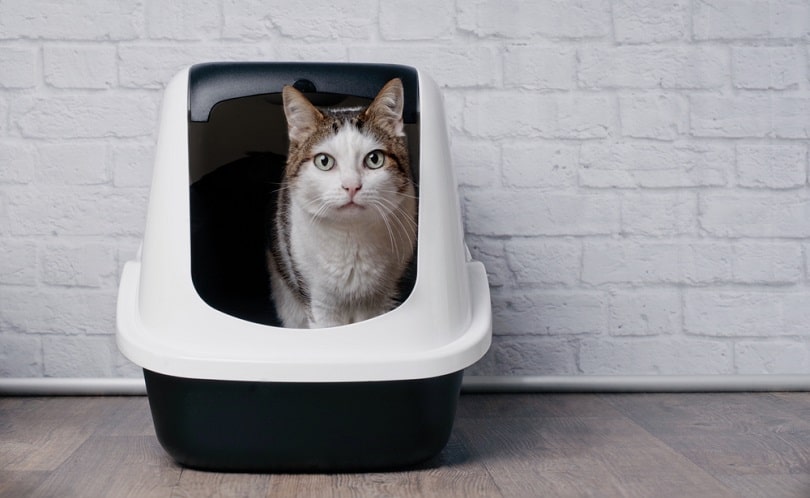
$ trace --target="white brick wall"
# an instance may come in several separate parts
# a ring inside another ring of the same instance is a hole
[[[392,62],[416,65],[433,76],[443,88],[470,249],[487,266],[493,293],[495,340],[490,354],[471,373],[514,375],[715,374],[810,373],[810,163],[810,0],[603,0],[313,1],[303,6],[283,0],[84,1],[6,0],[0,2],[0,376],[127,376],[139,373],[114,347],[114,311],[120,266],[135,253],[143,228],[161,88],[183,65],[210,60],[322,60]]]

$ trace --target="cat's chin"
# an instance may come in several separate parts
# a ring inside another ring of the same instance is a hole
[[[318,219],[328,223],[357,223],[365,220],[370,216],[372,217],[376,214],[366,206],[351,202],[338,206],[334,206],[327,210],[319,212]]]

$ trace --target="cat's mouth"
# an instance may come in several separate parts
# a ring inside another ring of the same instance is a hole
[[[344,211],[345,210],[361,210],[366,208],[362,205],[350,200],[344,204],[338,207],[338,210]]]

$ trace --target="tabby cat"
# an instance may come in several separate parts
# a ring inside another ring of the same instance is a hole
[[[350,324],[382,314],[395,307],[399,284],[415,252],[417,204],[403,122],[404,92],[400,79],[393,79],[384,86],[367,108],[317,108],[301,92],[288,85],[283,90],[283,106],[288,125],[289,151],[272,226],[267,258],[272,291],[278,315],[286,328],[318,328]]]

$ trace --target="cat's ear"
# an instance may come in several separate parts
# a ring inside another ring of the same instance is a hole
[[[301,92],[291,86],[287,85],[282,89],[283,104],[284,110],[288,125],[290,142],[301,142],[309,135],[316,130],[319,122],[324,116]]]
[[[367,119],[376,123],[384,129],[396,136],[405,136],[404,131],[403,115],[404,101],[404,92],[402,83],[400,79],[396,78],[391,80],[383,87],[364,113]]]

